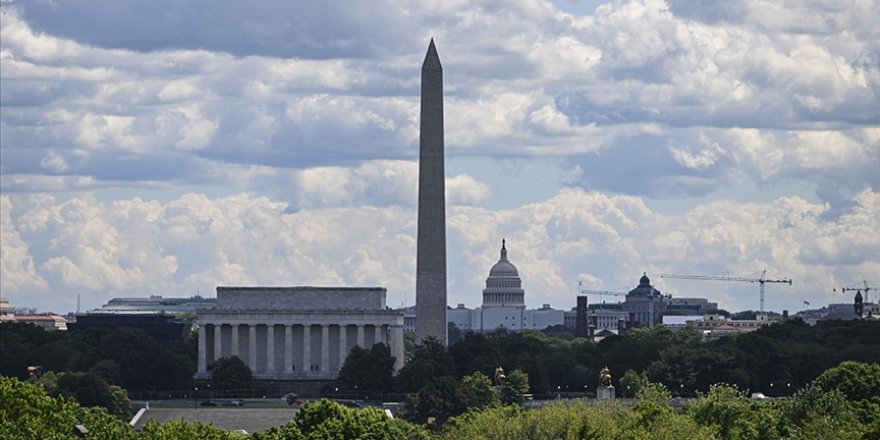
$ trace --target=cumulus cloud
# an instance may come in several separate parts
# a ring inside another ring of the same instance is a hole
[[[496,259],[498,234],[508,235],[537,275],[527,282],[550,302],[577,279],[616,288],[643,271],[674,270],[663,261],[684,265],[680,270],[754,272],[770,266],[821,287],[878,272],[876,242],[862,236],[876,224],[876,194],[880,192],[880,4],[848,0],[831,5],[792,0],[775,5],[749,0],[710,4],[685,0],[610,0],[583,14],[564,12],[549,2],[425,2],[390,0],[379,5],[338,2],[186,3],[160,1],[138,6],[100,2],[4,2],[0,7],[0,189],[12,208],[4,210],[4,292],[47,289],[208,289],[215,283],[310,282],[343,283],[381,282],[401,291],[410,291],[408,261],[389,260],[366,247],[343,255],[300,244],[315,235],[335,244],[336,235],[353,239],[346,218],[358,218],[371,245],[404,259],[416,196],[419,113],[419,68],[429,37],[435,37],[444,67],[447,157],[454,161],[511,159],[558,164],[558,179],[549,179],[572,187],[549,199],[524,198],[499,212],[485,209],[498,196],[517,199],[492,173],[469,171],[447,175],[450,238],[461,278],[452,279],[453,295],[472,290],[486,276],[480,268]],[[244,257],[222,234],[239,237],[238,246],[262,239],[248,225],[264,227],[273,239],[290,233],[294,221],[305,233],[283,246],[259,248],[267,257]],[[719,191],[735,192],[742,187],[796,186],[802,190],[772,202],[748,203],[755,195],[708,204]],[[694,202],[676,214],[651,212],[642,197],[658,202],[685,196]],[[162,203],[120,195],[162,190]],[[288,278],[271,257],[305,270]],[[144,218],[125,224],[113,213],[134,210]],[[721,285],[712,288],[734,305],[741,301]],[[284,220],[263,223],[246,216],[259,214]],[[180,250],[169,236],[192,245]]]
[[[428,32],[436,36],[446,71],[447,144],[450,155],[505,157],[558,156],[585,173],[570,183],[619,193],[651,195],[706,195],[744,175],[762,182],[795,179],[815,185],[817,197],[834,205],[834,212],[866,186],[878,191],[876,135],[864,135],[878,130],[880,70],[875,58],[880,36],[870,17],[880,17],[877,4],[856,2],[820,8],[808,2],[787,1],[784,14],[765,14],[765,3],[743,0],[716,7],[697,2],[616,0],[599,5],[589,16],[564,13],[549,3],[515,2],[506,5],[454,3],[433,7],[407,1],[390,1],[381,8],[327,2],[294,6],[275,2],[244,8],[235,3],[219,3],[205,9],[160,3],[142,8],[106,8],[95,2],[58,3],[22,2],[3,4],[2,44],[3,162],[3,175],[70,174],[105,182],[167,182],[179,186],[222,179],[223,167],[268,166],[308,173],[310,168],[359,167],[359,162],[412,159],[418,152],[418,69]],[[642,184],[620,177],[636,157],[651,157],[652,168]],[[109,163],[116,161],[139,164],[120,176]],[[5,190],[26,190],[27,177]]]
[[[345,207],[287,210],[287,204],[251,194],[214,198],[192,193],[166,203],[135,198],[106,203],[88,197],[65,200],[3,196],[3,292],[14,301],[24,301],[32,291],[82,292],[92,305],[114,296],[156,293],[180,295],[212,291],[216,285],[379,285],[389,287],[389,304],[411,303],[414,283],[416,216],[412,207]],[[720,284],[698,285],[657,278],[658,273],[759,275],[764,269],[774,276],[794,278],[794,285],[768,288],[768,307],[778,309],[803,300],[828,301],[833,288],[871,278],[880,264],[880,195],[867,189],[853,200],[854,208],[835,220],[822,219],[827,206],[794,197],[763,203],[740,204],[723,201],[706,203],[680,215],[665,215],[652,211],[636,196],[611,196],[569,188],[542,202],[506,210],[489,210],[476,206],[451,204],[448,215],[450,302],[477,305],[488,270],[497,259],[501,237],[507,238],[509,254],[523,278],[529,304],[549,303],[562,308],[572,307],[578,280],[588,288],[620,290],[635,284],[641,272],[648,272],[661,290],[677,295],[704,295],[732,309],[757,308],[757,286]],[[55,307],[54,303],[43,300],[41,308]]]

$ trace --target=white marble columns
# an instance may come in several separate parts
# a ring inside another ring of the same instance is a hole
[[[341,370],[343,364],[348,355],[349,351],[347,345],[347,325],[340,325],[339,330],[339,369]]]
[[[214,347],[213,360],[216,360],[222,357],[222,324],[213,324],[213,330]]]
[[[319,378],[324,379],[334,378],[348,355],[350,346],[355,344],[368,350],[366,342],[390,344],[392,354],[396,359],[395,368],[399,370],[403,359],[403,326],[393,324],[341,323],[337,324],[283,323],[276,321],[263,322],[249,320],[237,322],[201,322],[198,337],[198,377],[210,377],[209,364],[222,356],[238,356],[251,368],[256,378],[297,379]],[[242,339],[243,326],[247,328],[247,339]],[[224,338],[224,327],[229,327],[229,336]],[[356,334],[349,334],[350,326],[355,326]],[[278,328],[283,325],[283,336]],[[314,334],[317,329],[320,324],[320,333]],[[276,339],[283,338],[283,342]]]
[[[266,340],[266,371],[271,372],[275,371],[275,343],[274,338],[275,330],[275,326],[272,322],[266,326],[267,335]]]
[[[206,346],[206,334],[207,332],[205,324],[200,324],[198,332],[198,372],[203,372],[207,371]]]
[[[304,371],[312,371],[311,356],[311,325],[307,324],[303,326],[303,346],[302,369]]]
[[[235,356],[240,357],[239,336],[239,324],[232,324],[231,329],[232,333],[231,340],[231,352],[230,356]]]
[[[284,371],[289,372],[293,370],[293,339],[292,332],[293,328],[292,325],[285,325],[284,350]]]
[[[257,362],[257,355],[256,351],[257,345],[257,329],[255,324],[251,324],[248,326],[249,330],[249,341],[248,352],[249,350],[248,365],[252,371],[256,370]]]

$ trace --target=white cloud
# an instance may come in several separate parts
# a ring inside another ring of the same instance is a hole
[[[877,121],[880,86],[878,3],[854,1],[825,4],[795,0],[776,5],[746,0],[713,5],[685,0],[609,1],[587,16],[560,12],[549,2],[522,1],[499,3],[389,1],[381,6],[330,1],[310,5],[154,2],[137,9],[89,1],[3,3],[0,27],[0,131],[0,187],[14,208],[3,237],[6,270],[18,285],[54,289],[132,288],[207,289],[215,283],[261,283],[268,280],[387,284],[399,291],[410,290],[409,270],[417,183],[419,68],[429,36],[435,37],[444,67],[447,158],[463,162],[472,157],[559,163],[558,182],[581,187],[529,205],[489,173],[455,171],[447,178],[451,239],[459,266],[453,296],[474,290],[495,258],[500,233],[511,237],[512,254],[533,271],[528,289],[554,303],[570,293],[575,278],[617,288],[645,270],[755,272],[768,265],[810,284],[806,294],[820,296],[834,284],[878,273],[877,243],[864,234],[876,225],[876,195],[880,190],[880,126]],[[808,188],[770,203],[748,203],[769,196],[737,195],[739,201],[708,203],[718,191],[736,192],[736,183],[759,188]],[[671,196],[698,197],[675,218],[649,211],[638,195],[648,195],[661,205]],[[266,240],[254,228],[277,240],[258,249],[264,256],[241,256],[248,245]],[[340,253],[339,237],[357,241],[372,236],[369,246]],[[128,200],[144,191],[161,191],[163,203]],[[503,195],[515,209],[492,211],[481,208]],[[704,287],[739,305],[728,286]],[[119,220],[114,213],[137,210],[146,220]],[[290,275],[276,260],[304,270]],[[224,198],[191,195],[241,193],[246,195]],[[35,203],[51,191],[59,199]],[[91,200],[80,191],[97,191]]]
[[[514,209],[493,211],[481,207],[453,204],[448,211],[450,303],[477,304],[487,271],[496,260],[501,237],[507,238],[511,261],[521,270],[530,306],[546,303],[565,308],[572,306],[578,280],[586,282],[585,288],[619,290],[635,284],[644,270],[662,290],[678,295],[705,295],[731,309],[757,308],[757,286],[723,283],[695,284],[658,278],[659,273],[759,275],[766,268],[769,276],[794,278],[794,285],[768,287],[768,308],[779,309],[799,304],[801,300],[830,301],[832,288],[871,278],[880,262],[880,242],[875,233],[880,227],[880,195],[868,190],[855,197],[855,207],[836,220],[822,219],[827,207],[793,197],[763,203],[710,202],[680,215],[663,215],[649,210],[640,199],[567,189],[548,200]],[[215,198],[196,193],[165,203],[135,199],[104,203],[88,197],[61,201],[3,196],[3,280],[13,299],[20,300],[29,289],[82,292],[92,304],[113,296],[155,293],[178,295],[211,291],[217,285],[379,285],[389,287],[389,304],[399,304],[414,286],[416,216],[413,207],[333,207],[286,212],[286,204],[247,194]],[[46,296],[33,298],[41,308],[53,308]]]
[[[31,293],[44,292],[48,286],[47,282],[37,271],[27,243],[21,237],[12,219],[12,210],[13,206],[8,196],[0,196],[0,290],[5,298],[16,297]]]

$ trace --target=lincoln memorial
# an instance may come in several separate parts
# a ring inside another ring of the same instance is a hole
[[[210,364],[220,357],[238,356],[250,367],[255,379],[290,380],[334,380],[350,350],[356,345],[367,348],[378,342],[388,344],[395,359],[395,370],[402,368],[404,355],[403,336],[404,312],[389,309],[385,304],[386,288],[304,287],[217,287],[217,299],[212,308],[198,311],[198,370],[195,379],[207,379],[211,377]]]

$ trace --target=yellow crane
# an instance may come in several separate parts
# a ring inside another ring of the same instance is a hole
[[[693,275],[685,275],[661,274],[661,278],[683,279],[698,280],[729,281],[734,281],[756,283],[760,283],[760,311],[763,312],[764,310],[765,283],[787,283],[788,285],[792,285],[792,279],[766,279],[766,270],[764,270],[759,278],[723,276]]]

